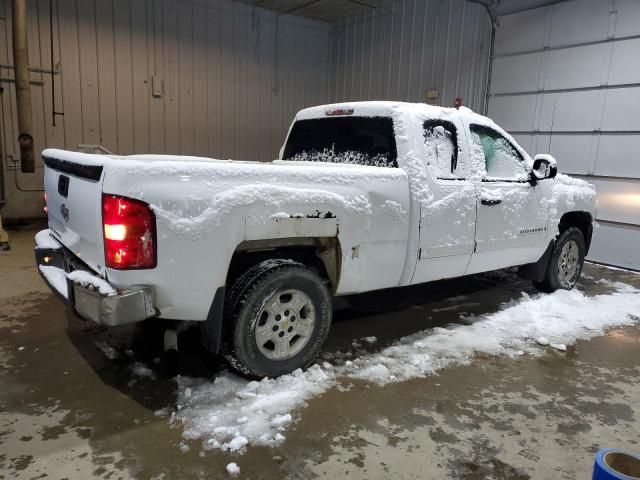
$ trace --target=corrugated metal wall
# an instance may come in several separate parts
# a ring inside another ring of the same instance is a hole
[[[499,18],[489,106],[489,114],[513,134],[529,153],[551,153],[558,158],[559,170],[585,179],[595,185],[598,191],[598,223],[589,257],[596,261],[640,269],[640,119],[640,3],[636,0],[576,0]]]
[[[332,77],[330,88],[331,98],[335,101],[374,99],[427,102],[426,90],[439,90],[438,100],[428,102],[452,107],[457,96],[462,97],[465,105],[482,112],[484,105],[491,26],[487,14],[480,5],[462,0],[396,0],[365,14],[341,20],[333,25],[331,53]]]
[[[63,113],[53,126],[50,51],[49,0],[28,0],[28,37],[36,150],[46,146],[76,149],[78,144],[100,144],[117,153],[163,152],[202,155],[224,158],[268,160],[275,157],[294,113],[301,108],[328,101],[329,69],[329,24],[221,0],[53,0],[54,75],[56,111]],[[3,211],[4,218],[32,217],[42,213],[41,193],[20,192],[14,185],[14,175],[23,189],[42,188],[42,164],[39,159],[36,174],[24,175],[16,171],[15,161],[18,157],[15,92],[13,81],[10,0],[0,0],[0,81],[4,89],[1,100],[7,203]]]
[[[456,95],[475,110],[483,110],[491,24],[481,6],[462,0],[392,0],[370,12],[331,24],[265,10],[226,0],[53,0],[53,71],[50,59],[50,0],[27,0],[29,17],[29,49],[36,149],[47,146],[74,149],[80,144],[100,144],[120,154],[158,152],[202,155],[223,158],[268,160],[276,156],[294,112],[306,106],[334,101],[385,99],[426,102],[426,90],[438,89],[440,97],[432,103],[452,106]],[[7,203],[2,213],[6,219],[41,215],[41,192],[19,192],[14,177],[23,189],[39,189],[42,185],[42,162],[38,161],[36,175],[19,173],[15,97],[11,65],[11,0],[0,0],[0,83],[6,88],[1,98]],[[53,126],[51,81],[53,76],[56,111],[61,112]]]

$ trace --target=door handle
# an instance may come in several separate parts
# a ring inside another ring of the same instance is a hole
[[[497,205],[502,203],[502,199],[481,199],[481,203],[482,205],[491,206]]]

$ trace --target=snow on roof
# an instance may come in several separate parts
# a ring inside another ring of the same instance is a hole
[[[325,117],[327,111],[343,109],[346,110],[354,109],[353,115],[362,116],[387,115],[393,115],[402,111],[408,113],[420,113],[436,115],[443,113],[454,113],[456,109],[452,108],[437,106],[421,103],[416,103],[393,101],[359,101],[355,102],[346,102],[314,106],[299,111],[296,116],[296,120],[321,117]]]
[[[423,103],[419,103],[392,101],[358,101],[354,102],[346,102],[320,105],[307,108],[299,111],[296,116],[296,119],[301,119],[321,117],[325,117],[327,111],[336,110],[349,110],[353,109],[353,115],[367,116],[374,115],[388,115],[392,116],[399,113],[416,114],[421,114],[425,116],[443,116],[455,114],[465,118],[470,123],[476,123],[489,126],[498,126],[490,118],[479,114],[467,107],[463,106],[458,109],[451,107],[445,107]]]

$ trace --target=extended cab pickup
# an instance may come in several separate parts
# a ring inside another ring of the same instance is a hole
[[[596,192],[588,183],[557,174],[556,160],[547,155],[530,156],[503,130],[489,119],[464,108],[457,109],[393,102],[357,102],[307,108],[296,115],[278,160],[266,163],[164,155],[103,156],[49,149],[43,152],[49,228],[36,236],[36,260],[43,278],[83,317],[109,326],[152,318],[201,322],[207,346],[214,352],[221,351],[234,368],[249,376],[277,376],[311,364],[319,352],[332,322],[331,297],[404,286],[515,266],[543,292],[576,285],[591,238]]]

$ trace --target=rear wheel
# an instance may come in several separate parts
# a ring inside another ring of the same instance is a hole
[[[558,289],[565,289],[570,290],[575,286],[581,273],[583,267],[585,252],[585,241],[582,233],[577,227],[570,227],[559,236],[554,247],[544,279],[540,282],[534,282],[535,287],[544,292],[552,292]]]
[[[287,260],[268,260],[251,268],[234,283],[225,306],[227,317],[224,329],[222,351],[224,356],[233,368],[245,375],[256,377],[276,377],[310,365],[318,355],[330,328],[332,314],[330,293],[323,280],[315,273],[302,264]]]

